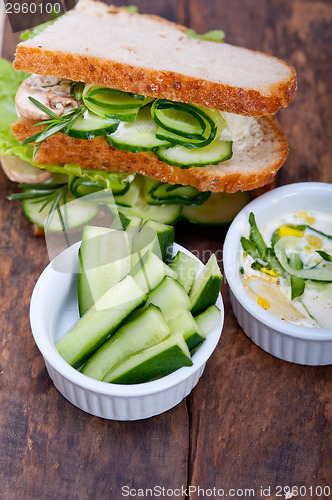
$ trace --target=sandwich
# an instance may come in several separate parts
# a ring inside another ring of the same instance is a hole
[[[112,187],[117,204],[138,214],[148,206],[153,207],[156,217],[175,205],[173,217],[178,218],[183,214],[195,222],[228,222],[240,205],[247,202],[249,192],[271,184],[288,155],[287,141],[274,115],[293,100],[296,88],[295,69],[285,62],[269,55],[194,36],[184,27],[156,16],[146,15],[91,0],[80,0],[74,9],[62,16],[36,36],[18,44],[13,67],[32,76],[23,80],[16,94],[15,103],[18,120],[11,126],[15,140],[33,152],[28,162],[44,172],[70,174],[71,195],[78,195],[90,190]],[[226,207],[235,199],[234,211]]]

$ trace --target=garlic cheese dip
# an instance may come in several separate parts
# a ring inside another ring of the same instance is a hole
[[[319,328],[332,328],[332,214],[300,211],[270,221],[258,229],[254,215],[250,213],[248,233],[241,238],[243,250],[240,261],[240,271],[244,286],[249,295],[264,309],[283,320],[301,326]]]

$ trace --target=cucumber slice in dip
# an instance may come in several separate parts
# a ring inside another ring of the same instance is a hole
[[[276,244],[274,248],[276,256],[280,263],[283,268],[291,275],[301,278],[311,280],[323,281],[332,282],[332,262],[324,260],[319,265],[312,268],[295,269],[289,262],[286,251],[287,247],[294,248],[299,240],[296,237],[288,236],[287,237],[281,238]]]

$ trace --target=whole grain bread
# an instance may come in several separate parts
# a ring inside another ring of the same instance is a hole
[[[270,183],[288,155],[288,148],[286,139],[275,117],[269,116],[257,119],[261,127],[261,132],[254,147],[240,148],[237,142],[233,142],[233,155],[231,159],[217,165],[184,169],[168,165],[158,160],[154,153],[133,153],[118,150],[108,144],[103,137],[87,140],[73,139],[64,134],[58,133],[50,137],[43,142],[35,158],[36,162],[42,164],[63,164],[70,163],[79,165],[80,168],[139,173],[172,184],[179,184],[195,186],[201,191],[205,191],[233,193],[240,190],[251,190]],[[42,127],[34,127],[35,122],[21,118],[12,128],[14,134],[18,140],[22,141],[42,129]]]
[[[80,0],[75,9],[58,19],[39,35],[17,46],[14,68],[33,73],[56,76],[73,80],[103,85],[158,98],[165,98],[249,116],[262,116],[276,113],[281,106],[287,106],[293,99],[296,86],[296,71],[285,62],[269,55],[227,44],[195,39],[185,34],[186,28],[155,16],[130,13],[127,9],[111,7],[101,2],[90,0]]]

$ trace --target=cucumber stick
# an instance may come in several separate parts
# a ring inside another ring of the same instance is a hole
[[[182,334],[184,339],[186,342],[190,351],[195,348],[199,345],[205,340],[205,336],[202,332],[198,324],[195,319],[189,311],[184,307],[179,307],[171,312],[167,315],[165,317],[166,322],[174,334]]]
[[[216,328],[220,321],[221,317],[221,313],[219,308],[215,305],[211,305],[204,311],[200,314],[195,317],[195,319],[203,335],[207,336]]]
[[[173,226],[168,225],[152,220],[147,220],[137,235],[133,243],[132,249],[133,259],[133,265],[146,251],[150,250],[163,260],[168,261],[170,254],[171,256],[174,240],[174,230]]]
[[[181,284],[171,277],[166,276],[158,286],[150,292],[146,305],[153,304],[157,306],[161,309],[163,315],[166,316],[180,306],[182,306],[188,309],[192,306],[189,298],[187,294]]]
[[[180,251],[173,258],[169,264],[170,268],[174,270],[177,274],[177,278],[178,282],[182,285],[188,294],[192,286],[193,281],[197,274],[199,266],[199,262],[195,259]]]
[[[137,352],[159,343],[171,333],[160,311],[156,306],[150,305],[147,309],[134,319],[120,327],[115,334],[108,339],[89,359],[85,364],[81,370],[82,373],[94,379],[107,381],[107,373],[122,359]]]
[[[219,294],[222,281],[222,277],[215,254],[212,254],[208,262],[204,267],[200,274],[195,278],[189,295],[191,303],[191,311],[194,316],[202,312],[211,305],[215,304]]]
[[[176,279],[176,272],[174,271],[157,256],[149,250],[144,255],[135,265],[130,271],[130,275],[132,275],[136,282],[146,294],[157,286],[162,280],[166,276],[170,276]]]
[[[71,366],[78,367],[82,365],[88,358],[120,325],[134,310],[143,305],[146,299],[146,295],[131,276],[127,277],[110,289],[88,310],[86,314],[82,317],[66,332],[64,336],[57,341],[56,346],[60,354]]]
[[[83,231],[82,242],[80,249],[80,263],[82,275],[79,279],[78,295],[79,309],[81,316],[111,287],[118,283],[129,271],[131,267],[131,263],[130,248],[126,232],[102,227],[86,226]]]
[[[191,366],[193,363],[191,359],[188,347],[181,334],[179,335],[173,335],[156,345],[149,348],[145,349],[138,353],[124,359],[116,366],[109,371],[107,375],[107,381],[120,384],[131,384],[144,383],[164,376],[184,366]]]

